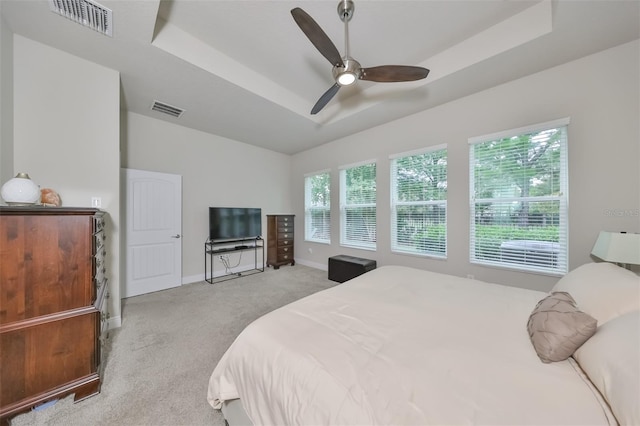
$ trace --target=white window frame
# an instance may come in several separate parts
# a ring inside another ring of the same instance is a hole
[[[552,121],[504,131],[488,135],[469,138],[470,214],[470,263],[514,270],[557,276],[565,275],[568,270],[569,249],[568,244],[568,150],[569,128],[570,119],[568,117]],[[475,199],[475,163],[474,146],[483,143],[557,128],[564,128],[564,137],[561,141],[559,161],[558,185],[559,189],[558,193],[542,196],[518,197],[505,196],[492,198]],[[502,242],[499,249],[493,248],[489,256],[480,256],[475,247],[483,242],[477,242],[476,213],[477,204],[514,203],[523,201],[534,202],[558,202],[558,241],[554,242],[539,240],[516,239]]]
[[[408,254],[443,259],[447,259],[447,199],[441,200],[403,201],[398,201],[397,161],[404,158],[442,151],[448,156],[447,147],[446,143],[413,151],[396,154],[390,156],[391,208],[391,251],[400,254]],[[444,252],[434,250],[422,249],[409,245],[398,240],[398,208],[404,206],[438,206],[444,209],[444,213],[445,217],[444,221]],[[445,182],[448,174],[448,164],[445,173]]]
[[[340,175],[340,244],[341,246],[367,250],[376,250],[377,246],[377,170],[378,168],[376,159],[364,161],[339,167]],[[347,201],[346,174],[348,170],[371,164],[375,165],[376,175],[374,182],[376,189],[376,196],[373,202],[348,205]],[[373,208],[376,219],[374,223],[375,228],[373,230],[375,235],[373,241],[366,241],[350,239],[347,232],[347,211],[351,208]]]
[[[304,175],[305,198],[305,228],[304,237],[305,241],[327,244],[331,244],[331,207],[330,203],[331,189],[331,173],[330,169],[320,171],[306,174]],[[313,178],[323,175],[327,175],[329,180],[329,189],[327,194],[328,198],[326,205],[313,205],[311,200],[313,200],[312,187],[311,183]],[[312,217],[314,213],[323,212],[327,218],[327,222],[325,225],[325,232],[326,238],[318,237],[316,232],[317,230],[314,226]]]

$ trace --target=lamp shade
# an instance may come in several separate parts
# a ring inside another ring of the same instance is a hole
[[[601,231],[593,248],[591,254],[605,261],[627,264],[640,264],[640,234],[628,233],[618,233]]]

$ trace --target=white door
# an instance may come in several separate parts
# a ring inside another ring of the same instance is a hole
[[[124,298],[179,286],[181,285],[181,246],[181,176],[177,175],[131,169],[122,169],[122,178],[126,185],[125,191],[126,219],[126,252]]]

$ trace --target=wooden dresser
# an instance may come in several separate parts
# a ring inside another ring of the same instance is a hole
[[[282,265],[290,264],[295,266],[294,255],[294,215],[267,215],[267,259],[266,266],[273,266],[276,270]]]
[[[6,425],[13,416],[45,402],[74,393],[77,401],[98,393],[100,389],[104,341],[106,337],[107,303],[108,294],[105,261],[105,214],[97,209],[36,207],[0,207],[0,423]]]

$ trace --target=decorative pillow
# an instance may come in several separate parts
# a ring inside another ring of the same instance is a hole
[[[529,318],[527,326],[530,338],[536,352],[541,360],[546,363],[561,361],[570,357],[574,352],[578,348],[595,333],[597,326],[597,321],[587,314],[578,310],[575,302],[571,295],[565,292],[554,292],[540,301],[536,306]]]
[[[552,292],[561,291],[570,293],[582,311],[594,317],[600,325],[614,318],[631,311],[640,309],[640,278],[635,273],[610,263],[604,262],[602,263],[588,263],[573,270],[560,279],[553,288]]]
[[[620,425],[640,425],[640,311],[634,311],[616,318],[600,326],[594,336],[590,339],[575,352],[574,357],[582,369],[607,401]]]

